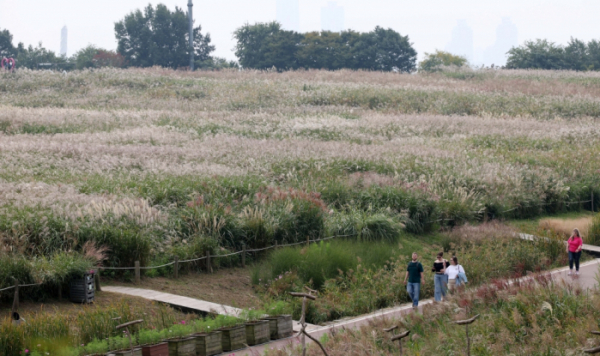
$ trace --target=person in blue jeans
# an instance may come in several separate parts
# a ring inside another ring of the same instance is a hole
[[[449,264],[443,257],[443,251],[437,254],[437,258],[434,262],[432,270],[434,273],[434,298],[436,302],[440,302],[445,298],[446,294],[447,287],[448,281],[448,276],[444,273]]]
[[[407,271],[405,277],[404,282],[407,286],[407,291],[410,297],[413,302],[413,309],[417,309],[419,300],[420,288],[421,281],[423,278],[423,274],[424,270],[422,264],[418,261],[418,257],[417,253],[412,253],[412,261],[408,264]]]

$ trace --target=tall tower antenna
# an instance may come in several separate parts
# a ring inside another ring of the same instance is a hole
[[[68,30],[66,25],[62,28],[61,33],[61,45],[60,52],[61,56],[62,56],[66,57],[68,53],[67,54],[68,48],[67,49],[68,39]]]
[[[192,0],[189,0],[188,5],[189,28],[189,35],[190,57],[190,70],[194,72],[194,46],[193,25],[193,5]]]

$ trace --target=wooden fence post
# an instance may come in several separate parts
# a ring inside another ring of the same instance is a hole
[[[207,272],[213,273],[213,270],[211,264],[211,260],[210,251],[207,251],[206,255],[207,267]]]
[[[592,189],[591,196],[591,211],[594,212],[594,193]]]
[[[246,245],[244,242],[242,245],[242,267],[245,268],[246,264]]]
[[[177,256],[175,256],[174,267],[174,278],[177,279],[178,279],[179,261],[179,257]]]
[[[13,302],[12,311],[13,313],[18,311],[19,307],[19,281],[15,279],[15,285],[14,289],[15,289]]]
[[[302,312],[300,320],[301,328],[300,334],[302,334],[302,340],[301,338],[303,352],[303,356],[307,355],[306,354],[306,350],[305,337],[307,337],[314,341],[320,347],[323,352],[325,356],[329,356],[326,350],[319,340],[316,339],[306,332],[306,307],[307,299],[316,300],[316,297],[311,294],[316,291],[314,291],[306,287],[309,292],[308,294],[291,292],[289,294],[294,297],[303,297],[302,308]]]
[[[141,280],[140,273],[140,263],[139,261],[135,261],[135,282],[136,284],[140,284]]]
[[[275,250],[279,249],[278,248],[278,241],[275,241]]]
[[[307,236],[307,247],[311,246],[310,245],[310,238],[311,237]]]
[[[100,275],[100,269],[98,269],[95,274],[94,276],[95,286],[97,292],[101,292]]]
[[[476,316],[468,320],[456,321],[455,324],[461,325],[465,325],[466,327],[467,348],[467,356],[470,356],[470,349],[471,345],[470,342],[469,329],[469,325],[476,321],[479,317],[481,315],[476,315]]]

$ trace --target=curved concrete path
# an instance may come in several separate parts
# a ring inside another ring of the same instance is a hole
[[[208,313],[215,313],[236,316],[240,313],[241,309],[171,294],[135,288],[102,286],[102,291],[117,293],[140,297],[169,304],[178,307],[193,309]],[[391,319],[400,317],[413,311],[410,303],[397,307],[379,310],[373,313],[323,326],[310,325],[306,328],[310,335],[318,339],[323,335],[339,329],[358,328],[368,324],[370,320],[381,318]],[[579,276],[568,276],[568,266],[550,271],[551,276],[556,280],[578,285],[585,289],[597,288],[598,284],[597,275],[600,275],[600,258],[581,264]],[[272,342],[232,352],[227,352],[221,355],[234,356],[252,356],[263,355],[265,351],[299,346],[301,341],[299,337],[293,337],[286,339]],[[433,303],[432,299],[419,301],[419,309],[427,308],[429,304]],[[294,330],[299,332],[300,328],[298,323],[294,321]],[[307,344],[313,343],[307,337]],[[525,280],[531,277],[524,277],[520,280]]]
[[[342,321],[326,326],[309,331],[310,335],[318,339],[323,335],[329,333],[333,330],[353,328],[358,328],[368,324],[370,320],[381,318],[391,319],[400,317],[413,311],[411,304],[406,304],[398,307],[380,310],[376,312],[349,320]],[[550,273],[555,280],[579,285],[586,290],[598,287],[598,282],[596,277],[600,272],[600,259],[596,259],[582,264],[580,267],[580,275],[575,277],[568,276],[568,266],[550,271]],[[229,356],[252,356],[263,355],[265,351],[275,349],[281,349],[289,347],[297,347],[300,343],[300,338],[296,337],[253,347],[239,351],[226,353]],[[419,301],[419,309],[421,310],[433,302],[432,298],[428,300]],[[313,343],[307,337],[307,344]],[[523,281],[531,277],[525,277],[524,276]]]

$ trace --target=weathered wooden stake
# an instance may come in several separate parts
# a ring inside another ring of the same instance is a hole
[[[211,260],[210,251],[207,251],[206,256],[207,268],[207,272],[213,273],[213,270],[211,264]]]
[[[15,291],[14,292],[14,296],[12,310],[13,313],[18,312],[19,306],[19,284],[18,280],[14,279],[15,283],[15,288],[14,286]]]
[[[465,325],[466,327],[467,347],[467,356],[470,356],[470,341],[469,330],[468,326],[478,319],[480,315],[476,315],[476,316],[470,319],[459,321],[454,322],[459,325]]]
[[[301,330],[298,334],[302,334],[302,340],[303,356],[306,356],[306,350],[305,337],[309,338],[319,345],[321,349],[326,356],[329,356],[326,350],[322,344],[316,339],[310,335],[306,331],[306,307],[307,299],[316,300],[316,296],[313,296],[312,293],[317,292],[307,287],[305,287],[309,292],[308,294],[291,292],[289,294],[295,297],[302,297],[303,299],[302,309],[302,313],[300,321],[301,326]]]
[[[140,266],[140,262],[139,261],[135,261],[135,282],[136,284],[140,284],[141,282]]]
[[[179,257],[177,256],[175,256],[174,267],[174,278],[176,279],[178,278],[179,262]]]
[[[98,269],[94,275],[95,288],[97,292],[101,292],[102,290],[101,291],[100,274],[100,269]]]
[[[137,320],[135,321],[134,321],[123,324],[116,326],[117,331],[118,330],[124,328],[125,328],[126,332],[127,336],[128,335],[131,351],[131,355],[133,356],[134,352],[133,342],[132,341],[131,334],[128,327],[132,325],[138,324],[143,322],[143,320]]]
[[[592,212],[596,211],[594,209],[594,193],[592,189],[591,196],[591,210]]]
[[[585,353],[592,354],[600,353],[600,346],[597,347],[589,349],[585,349],[583,350]],[[600,335],[600,331],[590,331],[591,334],[596,335]]]
[[[385,332],[392,332],[392,336],[391,341],[393,342],[397,340],[399,341],[399,354],[402,356],[403,354],[402,339],[406,337],[410,334],[410,331],[406,331],[398,335],[395,335],[395,330],[397,330],[399,326],[394,326],[387,329],[384,329]]]
[[[311,237],[307,236],[307,247],[311,246],[310,245],[310,238]]]
[[[246,264],[246,243],[242,244],[242,267],[245,268]]]
[[[275,241],[275,250],[279,249],[278,248],[278,241]]]

